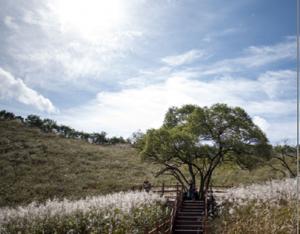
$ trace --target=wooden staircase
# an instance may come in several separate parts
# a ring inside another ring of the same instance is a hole
[[[163,183],[162,186],[152,186],[151,191],[159,194],[167,199],[168,203],[172,210],[170,216],[156,223],[155,227],[145,227],[145,234],[173,234],[171,233],[180,234],[205,234],[209,233],[208,218],[209,204],[207,191],[205,194],[205,199],[201,201],[199,200],[184,200],[183,191],[184,193],[183,187],[178,184],[166,186]],[[131,190],[142,190],[142,186],[133,186]]]
[[[205,229],[204,225],[205,221],[205,202],[203,201],[198,201],[186,200],[184,201],[183,201],[181,206],[177,212],[173,229],[173,233],[178,234],[203,234],[205,233]]]

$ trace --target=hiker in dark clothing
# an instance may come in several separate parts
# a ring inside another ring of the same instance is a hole
[[[151,185],[149,181],[147,180],[145,180],[143,184],[143,187],[146,192],[149,192],[151,189]]]
[[[190,181],[189,186],[187,197],[189,200],[195,200],[196,191],[194,183],[191,182],[193,181]]]

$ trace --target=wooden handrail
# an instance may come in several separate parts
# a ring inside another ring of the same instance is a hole
[[[182,203],[184,189],[183,186],[178,184],[174,185],[167,185],[163,183],[161,186],[151,186],[151,191],[155,193],[161,194],[161,196],[165,196],[169,202],[170,197],[174,199],[171,212],[169,216],[165,218],[160,222],[156,224],[154,228],[145,230],[145,234],[151,234],[160,233],[171,234],[173,230],[174,225],[177,212],[179,210]],[[214,186],[210,189],[206,189],[204,193],[204,208],[205,208],[203,220],[203,230],[204,234],[208,234],[209,230],[208,220],[209,214],[209,201],[210,193],[222,193],[222,188],[230,188],[230,186]],[[132,189],[141,191],[143,188],[143,186],[133,186]],[[168,193],[176,193],[176,195],[169,195],[165,195]],[[154,187],[158,190],[153,190]],[[214,187],[217,190],[213,191]]]
[[[213,192],[213,191],[211,188],[210,190],[206,188],[204,194],[204,202],[205,206],[204,204],[205,211],[204,215],[203,226],[204,234],[210,233],[209,232],[208,218],[210,214],[210,207],[211,209],[209,202],[208,198],[209,199],[212,196]]]
[[[180,207],[182,202],[183,188],[182,186],[179,186],[179,184],[176,184],[176,190],[165,190],[165,184],[163,183],[160,191],[153,191],[156,192],[161,193],[162,195],[166,192],[176,192],[176,196],[175,199],[171,212],[170,216],[166,217],[161,223],[157,223],[156,225],[150,232],[146,231],[145,233],[151,234],[158,233],[162,233],[171,234],[173,230],[174,225],[177,212],[177,211]]]

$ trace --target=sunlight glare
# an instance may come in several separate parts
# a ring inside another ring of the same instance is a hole
[[[123,8],[120,0],[59,0],[58,4],[57,9],[58,16],[63,30],[68,31],[73,31],[81,34],[85,36],[91,37],[99,35],[106,32],[118,29],[124,19]]]

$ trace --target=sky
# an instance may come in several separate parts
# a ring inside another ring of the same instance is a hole
[[[189,104],[196,104],[200,106],[210,106],[216,103],[225,103],[231,106],[239,106],[245,109],[257,124],[267,135],[271,143],[278,144],[286,140],[295,143],[296,133],[296,1],[248,0],[121,0],[20,0],[12,1],[0,0],[0,108],[22,115],[36,114],[44,118],[50,118],[79,130],[90,132],[106,131],[110,136],[119,136],[128,137],[134,132],[160,127],[168,107]]]

